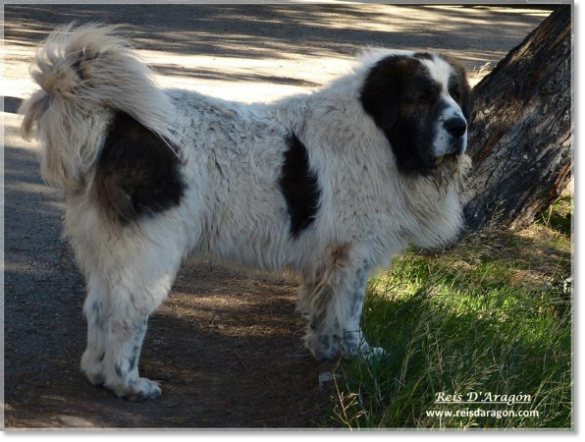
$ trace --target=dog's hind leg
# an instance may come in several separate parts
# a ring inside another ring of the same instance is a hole
[[[124,269],[122,277],[112,286],[108,315],[107,336],[105,342],[104,375],[104,386],[114,391],[116,395],[126,400],[137,401],[153,399],[160,395],[161,391],[157,383],[139,376],[138,363],[144,337],[146,333],[148,317],[166,298],[170,290],[180,263],[180,254],[170,254],[156,249],[142,255]]]
[[[131,401],[140,401],[157,398],[161,393],[160,388],[156,382],[139,376],[138,363],[143,341],[147,328],[148,314],[146,310],[136,309],[127,302],[133,296],[124,288],[116,288],[116,296],[127,300],[120,302],[119,308],[125,306],[121,312],[116,306],[116,311],[112,312],[109,323],[104,364],[104,386],[113,391],[119,397]]]
[[[154,311],[168,296],[183,256],[180,233],[167,230],[143,230],[140,235],[129,238],[118,238],[108,249],[107,245],[95,252],[106,254],[98,261],[102,263],[99,275],[89,274],[89,291],[85,306],[85,311],[88,321],[88,347],[82,358],[82,368],[92,383],[101,384],[115,393],[118,397],[133,401],[153,399],[162,394],[158,384],[139,375],[139,359],[143,341],[147,328],[147,320]],[[151,238],[158,238],[157,241],[145,237],[147,232]]]
[[[333,267],[315,280],[306,280],[301,290],[301,310],[305,312],[310,322],[308,331],[305,337],[305,343],[317,360],[332,360],[342,357],[351,357],[361,353],[368,355],[379,353],[381,349],[372,349],[365,340],[360,325],[369,271],[372,267],[367,259],[348,256],[337,256],[333,262]]]

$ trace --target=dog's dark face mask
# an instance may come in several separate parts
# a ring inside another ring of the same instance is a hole
[[[367,76],[361,91],[361,101],[365,112],[373,118],[377,126],[383,131],[389,142],[396,159],[398,169],[403,173],[411,175],[430,175],[443,161],[454,158],[466,151],[467,143],[467,128],[472,106],[471,94],[463,68],[452,60],[425,53],[416,53],[412,55],[393,55],[382,59],[371,69]]]

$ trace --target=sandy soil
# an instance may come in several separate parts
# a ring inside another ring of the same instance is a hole
[[[69,247],[61,239],[62,195],[41,183],[34,146],[18,137],[19,116],[15,115],[19,103],[34,89],[26,69],[36,46],[54,26],[74,20],[125,24],[126,33],[134,38],[140,52],[159,71],[161,83],[243,101],[270,100],[318,87],[347,70],[353,55],[367,44],[405,49],[442,50],[461,58],[476,79],[487,62],[495,64],[549,13],[541,11],[482,8],[401,7],[339,4],[296,7],[281,6],[89,6],[5,5],[5,72],[1,86],[5,101],[4,123],[5,133],[5,420],[6,428],[57,427],[272,427],[285,428],[330,425],[322,420],[331,406],[331,388],[319,388],[318,375],[331,367],[315,363],[300,344],[302,322],[295,312],[295,279],[230,270],[208,263],[184,267],[170,296],[150,322],[141,363],[142,374],[162,381],[163,395],[157,402],[135,404],[123,402],[104,390],[92,387],[77,369],[84,346],[85,326],[81,313],[85,283],[74,265]]]

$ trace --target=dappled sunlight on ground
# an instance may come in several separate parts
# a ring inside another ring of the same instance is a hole
[[[416,50],[445,51],[463,61],[469,71],[473,85],[488,71],[481,68],[489,62],[494,65],[550,12],[535,9],[481,8],[436,6],[400,7],[375,4],[350,4],[318,5],[289,7],[285,5],[225,6],[202,5],[189,7],[177,5],[157,9],[156,5],[127,6],[128,10],[138,12],[134,16],[108,12],[102,18],[105,23],[123,24],[122,31],[132,39],[140,53],[159,73],[161,86],[190,89],[227,99],[248,102],[274,100],[297,93],[307,92],[330,82],[333,78],[348,72],[351,61],[360,50],[368,46]],[[36,89],[26,72],[36,47],[53,28],[74,19],[81,23],[95,20],[107,6],[59,6],[59,14],[55,15],[51,6],[37,5],[36,10],[46,11],[48,23],[33,22],[19,16],[20,6],[11,6],[7,11],[4,52],[6,64],[6,74],[0,86],[2,95],[23,98]],[[172,26],[161,25],[174,13]]]
[[[226,99],[246,102],[269,101],[300,93],[305,93],[326,83],[351,70],[353,59],[349,58],[326,60],[318,60],[310,64],[304,63],[302,56],[278,60],[233,58],[229,57],[217,57],[206,55],[193,55],[178,57],[174,53],[142,50],[138,52],[142,59],[154,68],[158,84],[167,88],[182,88]]]
[[[479,16],[481,15],[483,11],[488,10],[491,12],[511,14],[515,14],[519,16],[524,16],[537,17],[543,19],[547,17],[551,12],[547,10],[524,8],[520,7],[512,9],[504,7],[492,6],[478,6],[480,7],[472,8],[473,12]],[[440,10],[444,10],[459,9],[464,8],[467,6],[453,5],[443,5],[441,6],[427,6],[430,8]]]

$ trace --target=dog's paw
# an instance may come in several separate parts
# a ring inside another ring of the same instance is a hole
[[[330,346],[320,346],[316,347],[313,351],[313,355],[315,359],[319,362],[331,361],[335,361],[342,357],[341,353],[335,344]]]
[[[341,350],[334,336],[327,334],[321,334],[309,333],[305,338],[305,344],[314,357],[319,362],[338,360],[341,356]]]
[[[118,397],[124,400],[132,402],[139,402],[156,399],[161,395],[161,390],[158,384],[158,382],[152,381],[146,378],[139,378],[137,381],[131,382],[127,388],[123,389],[115,389],[115,392]]]
[[[370,361],[379,360],[384,360],[390,358],[390,353],[387,352],[387,351],[380,347],[370,347],[367,351],[362,354]]]

